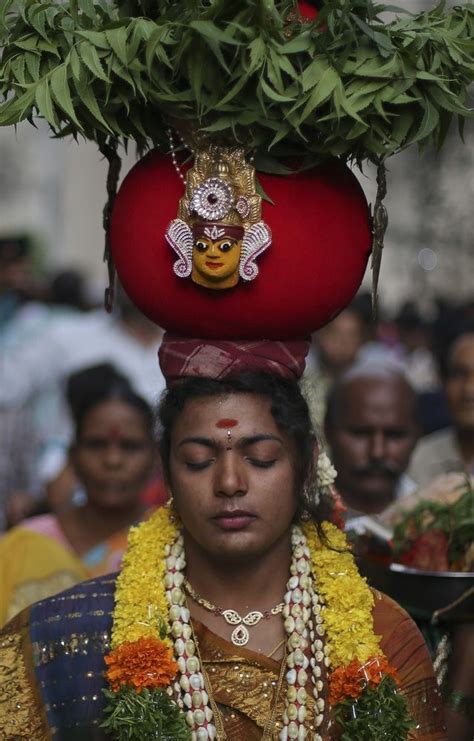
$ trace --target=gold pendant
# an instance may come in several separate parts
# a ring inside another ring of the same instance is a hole
[[[241,624],[235,628],[231,635],[231,640],[234,645],[238,646],[242,646],[247,644],[249,639],[249,632],[245,626]]]

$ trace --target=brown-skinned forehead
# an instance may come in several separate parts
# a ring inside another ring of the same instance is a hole
[[[355,403],[363,406],[364,400],[368,401],[377,391],[384,389],[387,395],[397,408],[406,403],[412,407],[413,420],[416,425],[418,418],[416,393],[402,374],[394,371],[384,371],[374,373],[362,371],[352,374],[345,374],[331,389],[328,399],[325,422],[327,429],[335,428],[344,415],[344,410]]]
[[[474,366],[474,331],[460,336],[453,344],[450,349],[448,356],[447,365],[448,372],[459,365],[470,364],[466,358],[459,356],[464,356],[464,354],[469,354],[472,356],[469,360]]]
[[[257,435],[244,436],[234,439],[233,447],[242,448],[249,447],[263,441],[275,441],[282,445],[284,444],[283,438],[272,434],[255,434]],[[177,447],[179,448],[187,444],[195,444],[214,449],[225,447],[227,441],[203,436],[190,436],[183,439],[177,443]]]

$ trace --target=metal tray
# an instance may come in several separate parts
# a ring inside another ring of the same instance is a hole
[[[358,558],[357,563],[362,574],[367,577],[369,584],[373,587],[387,594],[400,604],[414,617],[431,618],[433,613],[451,605],[451,609],[445,616],[441,615],[440,619],[460,621],[474,620],[474,573],[456,572],[444,572],[424,571],[393,563],[388,566],[372,561],[366,558]],[[467,594],[470,589],[472,594]]]

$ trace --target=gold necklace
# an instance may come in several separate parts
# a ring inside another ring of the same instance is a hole
[[[249,632],[246,626],[252,627],[256,625],[263,619],[267,619],[282,612],[285,603],[281,602],[269,610],[261,611],[252,611],[242,617],[237,611],[230,609],[224,609],[217,606],[207,600],[197,593],[186,578],[183,585],[188,595],[198,604],[218,616],[223,617],[228,624],[236,626],[231,635],[231,641],[236,646],[243,646],[247,644],[249,640]]]

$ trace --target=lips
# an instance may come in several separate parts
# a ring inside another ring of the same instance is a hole
[[[206,261],[206,265],[209,269],[214,270],[219,268],[223,266],[223,263],[218,262],[214,262]]]
[[[232,511],[224,511],[217,514],[212,519],[221,530],[230,531],[235,531],[244,529],[250,525],[256,518],[256,516],[246,511],[238,510],[234,510]]]
[[[107,481],[102,484],[103,491],[110,493],[122,492],[126,487],[126,483],[119,481]]]

